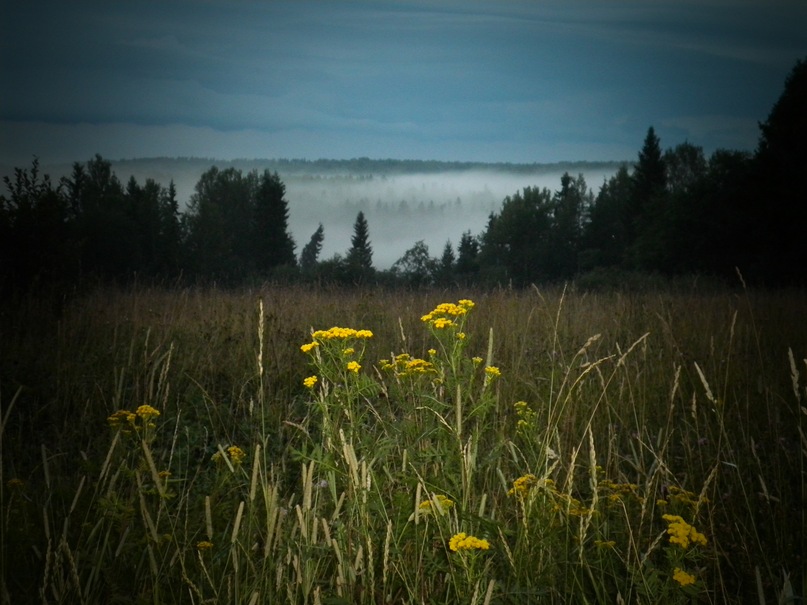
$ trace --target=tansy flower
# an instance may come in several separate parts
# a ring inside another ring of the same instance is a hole
[[[161,470],[163,471],[158,472],[158,476],[163,479],[165,479],[170,478],[172,474],[170,471],[166,470]]]
[[[304,379],[303,383],[306,388],[313,389],[315,385],[316,385],[318,381],[318,378],[315,374],[314,376],[310,376]]]
[[[668,528],[666,533],[670,536],[669,540],[671,544],[676,544],[685,549],[689,548],[690,543],[704,546],[708,543],[705,535],[697,531],[693,526],[688,524],[683,518],[677,515],[666,514],[661,517],[668,522]]]
[[[428,515],[434,512],[438,512],[440,514],[446,514],[450,508],[454,506],[454,502],[445,496],[438,493],[433,499],[426,500],[420,503],[418,508],[421,515]],[[437,503],[435,506],[435,500]]]
[[[481,364],[483,361],[484,360],[480,357],[477,356],[472,358],[472,361],[475,366]]]
[[[136,411],[136,415],[144,420],[148,420],[152,418],[160,417],[160,412],[151,406],[149,405],[140,405]]]
[[[458,552],[464,550],[490,550],[490,545],[488,541],[484,539],[480,539],[474,536],[470,536],[463,532],[456,534],[449,540],[449,547],[451,551]]]
[[[213,548],[213,543],[209,541],[205,540],[206,541],[201,541],[196,544],[196,548],[200,551],[202,551],[209,550]]]
[[[302,345],[300,348],[302,352],[307,353],[309,352],[319,345],[317,342],[310,342],[312,343],[307,343]]]
[[[527,494],[530,489],[538,483],[538,480],[534,474],[527,474],[520,477],[513,482],[513,487],[508,491],[508,495],[516,495],[523,496]]]
[[[438,353],[437,352],[435,349],[432,348],[427,351],[428,355],[433,357],[434,356]]]
[[[7,481],[7,487],[10,489],[21,489],[24,487],[24,483],[21,479],[17,478],[12,478]]]
[[[684,587],[695,583],[696,579],[694,575],[690,574],[683,570],[679,568],[674,568],[673,579],[678,582],[680,586]]]
[[[361,366],[358,362],[354,361],[350,361],[347,365],[347,370],[354,373],[358,373],[361,368]]]
[[[490,379],[501,377],[501,372],[499,368],[495,366],[487,366],[485,369],[485,373]]]
[[[240,447],[236,446],[231,446],[227,448],[227,453],[228,453],[233,464],[239,464],[243,462],[246,457],[245,453]]]
[[[355,353],[355,349],[353,347],[349,347],[343,350],[343,355],[345,356],[349,356],[354,354]]]

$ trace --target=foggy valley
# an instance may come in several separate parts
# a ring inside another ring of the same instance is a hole
[[[527,187],[546,188],[553,192],[559,189],[561,175],[568,171],[573,177],[583,173],[589,188],[596,194],[605,180],[616,172],[621,163],[583,162],[536,165],[464,164],[444,162],[397,162],[366,160],[303,162],[292,160],[268,160],[218,161],[213,159],[158,158],[110,161],[123,186],[133,175],[141,185],[150,178],[166,188],[172,179],[176,187],[180,208],[184,211],[203,172],[214,165],[223,170],[232,167],[246,172],[255,169],[276,171],[285,185],[289,211],[289,229],[296,243],[298,255],[320,223],[324,226],[324,239],[320,260],[330,259],[336,254],[344,255],[350,247],[357,212],[362,211],[368,221],[374,266],[379,269],[387,269],[418,241],[423,240],[433,257],[439,257],[449,239],[455,249],[463,232],[470,231],[474,236],[483,231],[491,212],[499,210],[504,199]],[[71,165],[43,165],[42,172],[50,175],[53,183],[70,174]],[[2,174],[13,174],[13,168],[5,167]]]

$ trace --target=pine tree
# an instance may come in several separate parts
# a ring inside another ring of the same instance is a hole
[[[305,272],[309,272],[316,268],[320,252],[321,252],[324,239],[324,229],[322,224],[320,223],[317,229],[312,235],[309,241],[304,247],[301,253],[300,260],[300,267]]]
[[[288,203],[285,198],[285,186],[277,174],[266,171],[259,177],[254,204],[254,251],[257,268],[260,273],[279,266],[296,266],[295,243],[289,232],[288,225],[289,214]]]
[[[359,211],[354,226],[354,233],[351,239],[351,247],[348,252],[346,258],[346,263],[349,275],[354,281],[363,282],[370,278],[374,272],[372,264],[372,256],[373,252],[369,239],[369,228],[363,212]]]

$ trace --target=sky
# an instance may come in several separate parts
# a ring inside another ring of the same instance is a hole
[[[454,0],[296,1],[218,0],[91,0],[22,2],[0,0],[0,162],[27,167],[34,155],[43,163],[85,161],[97,153],[110,160],[145,157],[350,159],[357,157],[517,163],[635,159],[649,126],[653,126],[666,149],[687,140],[710,153],[717,148],[753,151],[759,138],[758,123],[766,119],[796,61],[807,58],[807,3],[803,0]]]

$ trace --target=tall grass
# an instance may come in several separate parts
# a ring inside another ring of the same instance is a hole
[[[344,603],[789,602],[804,594],[805,500],[807,326],[803,323],[804,293],[683,289],[640,293],[582,293],[572,289],[478,292],[395,292],[267,287],[258,291],[103,289],[59,304],[33,297],[9,303],[3,311],[0,404],[2,602],[97,603]]]

